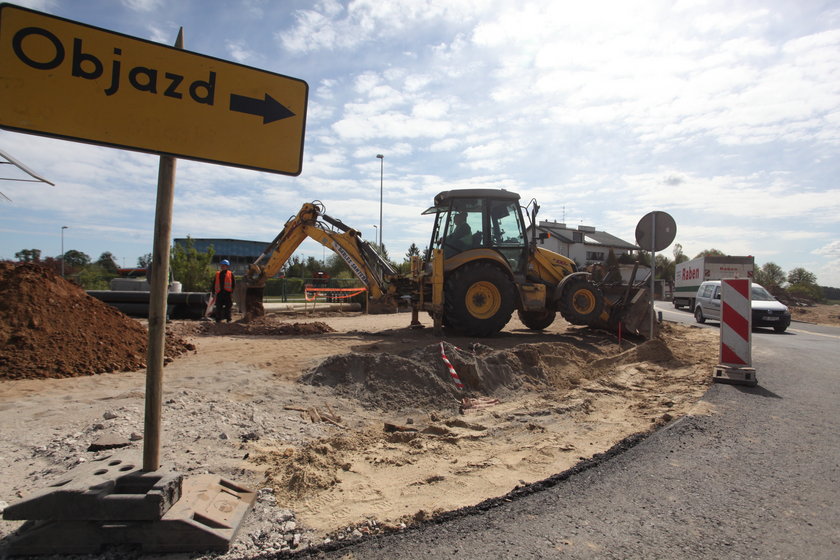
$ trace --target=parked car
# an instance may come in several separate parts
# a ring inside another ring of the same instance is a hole
[[[758,284],[752,284],[751,300],[752,322],[752,327],[771,327],[778,333],[784,332],[791,323],[791,315],[789,309],[773,297],[765,288]],[[696,294],[694,313],[697,323],[703,323],[707,320],[720,321],[721,309],[721,280],[705,281],[700,285]]]

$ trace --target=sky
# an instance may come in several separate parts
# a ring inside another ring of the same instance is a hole
[[[708,0],[587,2],[554,0],[262,0],[30,0],[15,4],[109,30],[171,46],[183,26],[186,50],[307,81],[309,88],[302,173],[292,176],[178,159],[171,235],[271,241],[305,201],[322,200],[327,213],[376,240],[382,201],[382,240],[392,260],[401,261],[411,243],[425,249],[431,234],[431,218],[420,215],[438,192],[456,188],[503,188],[540,203],[539,219],[592,226],[634,243],[638,220],[651,211],[669,212],[677,224],[676,240],[690,258],[711,247],[732,255],[754,255],[757,266],[772,261],[787,271],[800,266],[814,273],[820,285],[840,286],[840,1],[758,1]],[[0,129],[0,148],[56,185],[0,180],[0,258],[11,260],[20,249],[40,248],[43,257],[61,255],[62,230],[65,250],[80,250],[94,258],[109,250],[123,267],[152,251],[158,156]],[[315,242],[306,241],[297,255],[321,258],[328,253]],[[3,165],[0,178],[20,178],[15,170]],[[673,258],[673,245],[661,253]]]

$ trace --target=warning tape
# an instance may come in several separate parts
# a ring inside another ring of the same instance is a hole
[[[327,295],[331,293],[352,292],[344,295],[331,295],[332,299],[348,299],[367,291],[367,288],[322,288],[306,287],[304,290],[304,297],[307,302],[315,302],[320,293]],[[315,294],[310,297],[310,293]]]
[[[444,346],[444,342],[440,341],[441,356],[448,369],[451,376],[457,388],[464,389],[464,385],[461,380],[454,368],[448,359],[445,354]]]

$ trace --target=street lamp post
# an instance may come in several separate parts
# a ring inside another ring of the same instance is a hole
[[[375,242],[378,238],[378,231],[379,233],[378,226],[375,224],[374,223],[372,227],[375,229],[375,237],[374,235]]]
[[[383,241],[382,236],[383,236],[382,229],[383,205],[383,184],[384,162],[384,154],[377,154],[376,156],[380,161],[380,215],[378,232],[379,238],[379,245],[381,250]]]
[[[65,275],[65,265],[64,242],[64,230],[68,229],[68,226],[62,226],[61,229],[61,275],[63,279]]]

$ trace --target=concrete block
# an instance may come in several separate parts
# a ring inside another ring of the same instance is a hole
[[[148,472],[142,471],[142,463],[136,453],[112,454],[76,467],[47,488],[8,506],[3,513],[4,520],[159,520],[181,496],[183,475],[167,470]]]
[[[713,382],[750,386],[757,386],[756,369],[749,367],[733,367],[725,365],[717,365],[714,369]]]
[[[245,515],[255,501],[256,493],[213,475],[201,475],[184,479],[182,497],[161,519],[150,521],[101,521],[67,520],[32,522],[26,525],[9,541],[8,554],[13,555],[67,554],[95,554],[108,545],[134,545],[149,553],[164,553],[206,551],[226,551],[233,540]]]

